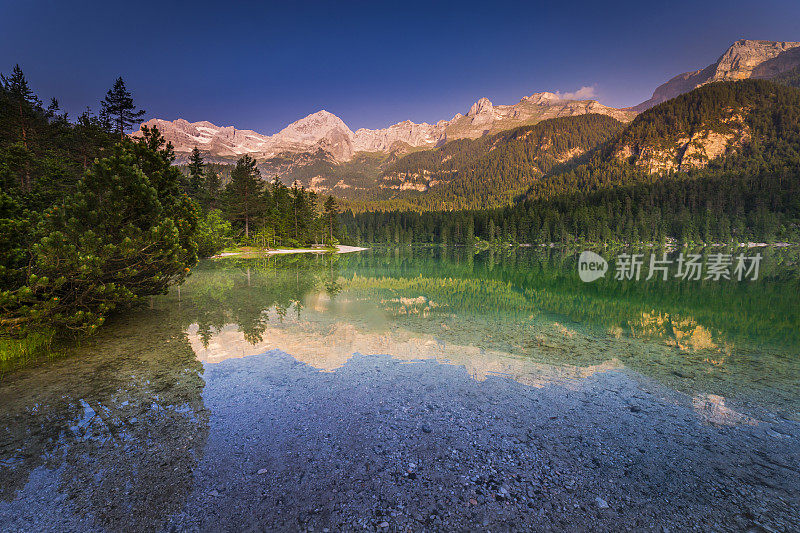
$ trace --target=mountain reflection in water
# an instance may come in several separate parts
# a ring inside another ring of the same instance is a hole
[[[767,251],[759,282],[619,282],[612,279],[585,285],[577,279],[574,256],[556,251],[521,251],[500,255],[489,252],[473,255],[461,250],[370,251],[348,256],[281,257],[258,260],[226,260],[202,265],[184,289],[186,336],[200,361],[207,363],[279,349],[317,369],[331,371],[343,366],[354,354],[385,354],[404,361],[430,359],[462,366],[478,380],[497,372],[527,384],[565,383],[602,371],[627,368],[681,391],[763,403],[794,417],[798,411],[799,323],[797,252],[792,250]]]

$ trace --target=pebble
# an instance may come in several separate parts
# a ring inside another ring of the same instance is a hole
[[[266,468],[262,468],[257,471],[257,474],[260,475],[266,474],[270,471]]]
[[[601,497],[597,497],[596,496],[595,501],[596,504],[599,509],[608,509],[609,507],[608,503],[603,499]]]

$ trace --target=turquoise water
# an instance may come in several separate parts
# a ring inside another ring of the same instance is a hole
[[[301,256],[207,262],[199,266],[182,292],[183,300],[176,310],[175,295],[159,303],[157,308],[180,314],[180,322],[193,350],[202,361],[214,361],[278,348],[317,368],[333,371],[355,353],[384,353],[405,359],[426,358],[463,365],[475,376],[501,371],[522,381],[579,379],[599,370],[625,368],[689,394],[710,394],[766,407],[795,418],[798,413],[800,362],[800,283],[796,250],[763,250],[758,281],[615,280],[612,274],[592,283],[582,283],[577,274],[577,253],[524,250],[470,254],[458,249],[388,249],[336,256]]]
[[[248,385],[223,379],[231,368],[217,363],[268,352],[287,354],[313,371],[335,373],[363,355],[383,354],[402,364],[423,360],[464,368],[475,383],[499,376],[529,387],[573,390],[610,371],[678,394],[698,418],[719,426],[753,425],[760,418],[800,420],[800,266],[797,249],[765,250],[758,281],[618,281],[611,275],[588,284],[578,278],[577,253],[527,249],[470,253],[462,249],[425,248],[372,250],[342,255],[293,255],[254,259],[208,260],[198,265],[184,286],[151,300],[146,307],[112,318],[98,335],[71,348],[69,356],[3,375],[0,390],[0,516],[17,516],[34,501],[56,502],[44,516],[57,521],[65,498],[71,502],[70,525],[80,527],[84,510],[92,511],[92,523],[110,527],[123,522],[128,530],[149,529],[184,506],[213,430],[208,393],[230,413],[248,411],[234,402]]]

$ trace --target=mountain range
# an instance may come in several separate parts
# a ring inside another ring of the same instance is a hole
[[[183,119],[172,121],[153,119],[141,124],[150,127],[156,126],[172,144],[177,154],[188,154],[195,146],[212,158],[228,158],[249,154],[260,161],[302,153],[315,153],[321,150],[336,163],[351,161],[358,152],[388,153],[435,147],[456,139],[475,138],[556,117],[581,115],[590,113],[607,115],[625,121],[632,119],[635,112],[607,107],[594,100],[573,100],[563,99],[555,93],[543,92],[524,97],[514,105],[495,105],[485,97],[473,104],[465,115],[457,114],[449,120],[441,120],[434,124],[404,121],[382,129],[359,129],[354,132],[337,116],[323,109],[292,123],[274,135],[266,135],[250,130],[238,130],[232,126],[220,127],[205,121],[191,123]]]
[[[319,192],[335,193],[340,196],[362,197],[366,189],[379,198],[404,190],[425,191],[450,182],[457,169],[427,157],[417,157],[414,152],[436,150],[454,141],[488,139],[501,133],[553,119],[594,114],[615,119],[603,124],[606,131],[615,130],[618,123],[630,123],[637,115],[658,104],[713,82],[787,77],[800,68],[800,42],[740,40],[732,44],[718,60],[705,68],[678,75],[657,88],[650,99],[630,108],[620,109],[606,106],[595,100],[568,99],[557,93],[548,92],[536,93],[510,105],[495,105],[485,97],[476,101],[467,112],[433,124],[404,121],[382,129],[351,129],[335,114],[322,110],[294,122],[272,136],[228,126],[221,127],[205,121],[191,123],[182,119],[171,121],[154,119],[141,125],[156,126],[173,145],[180,163],[184,161],[193,148],[197,147],[209,162],[230,163],[245,153],[255,158],[265,178],[279,176],[287,183],[296,181]],[[640,165],[648,164],[658,172],[698,166],[696,161],[726,152],[732,134],[704,134],[702,139],[686,137],[680,158],[661,158],[664,162],[653,167],[655,158],[638,153]],[[586,152],[589,147],[583,142],[575,142],[567,152],[547,155],[554,162],[563,163]],[[465,150],[491,151],[493,145],[519,136],[506,136]],[[633,156],[627,147],[621,149],[620,158]],[[556,123],[577,131],[568,121]],[[730,128],[737,128],[736,117],[731,117]],[[540,147],[553,140],[539,139]],[[525,182],[536,176],[525,176]],[[541,149],[535,157],[543,156]]]

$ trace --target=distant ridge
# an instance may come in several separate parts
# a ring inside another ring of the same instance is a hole
[[[349,161],[359,152],[390,153],[410,148],[432,148],[451,140],[466,138],[475,138],[521,126],[534,124],[550,118],[588,114],[602,114],[624,121],[632,120],[634,113],[605,106],[594,100],[565,99],[556,93],[544,92],[524,97],[514,105],[495,105],[485,97],[473,104],[466,115],[456,114],[451,120],[441,120],[434,124],[417,123],[407,120],[382,129],[359,129],[354,132],[337,116],[324,109],[292,123],[274,135],[267,135],[250,130],[239,130],[233,127],[221,127],[205,121],[191,123],[183,119],[173,120],[151,119],[141,126],[157,127],[179,155],[187,155],[195,146],[213,158],[228,158],[248,154],[261,161],[294,154],[315,154],[321,151],[333,162],[339,163]],[[141,129],[132,135],[141,135]]]

